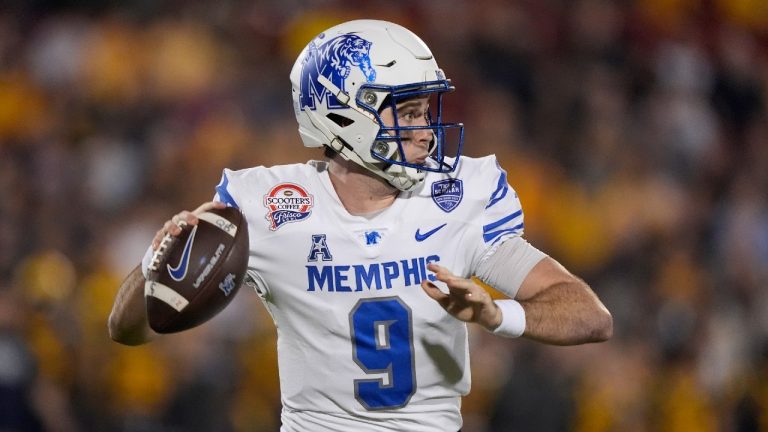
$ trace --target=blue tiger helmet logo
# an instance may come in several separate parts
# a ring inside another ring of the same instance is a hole
[[[318,46],[314,41],[310,42],[307,55],[304,60],[301,73],[300,104],[301,110],[308,108],[312,110],[316,110],[316,102],[322,103],[326,99],[328,109],[336,109],[345,108],[331,92],[318,82],[318,76],[322,74],[341,90],[346,91],[345,82],[355,66],[359,68],[368,82],[373,82],[376,78],[376,70],[372,67],[369,55],[372,43],[354,34],[346,34],[335,37]],[[325,36],[321,34],[317,39],[321,39]]]

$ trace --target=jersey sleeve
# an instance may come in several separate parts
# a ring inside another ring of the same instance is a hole
[[[522,235],[524,231],[524,217],[521,203],[517,194],[507,181],[507,173],[501,167],[495,157],[493,157],[492,168],[487,170],[492,172],[494,178],[489,189],[490,193],[482,214],[482,235],[484,244],[490,248],[507,238]]]
[[[251,245],[255,242],[253,237],[259,227],[252,224],[248,214],[253,211],[253,196],[260,196],[259,188],[264,170],[260,167],[254,167],[249,169],[241,170],[224,169],[220,182],[215,186],[214,201],[222,202],[229,206],[239,209],[245,216],[245,220],[249,223],[248,227]],[[269,287],[265,279],[253,268],[249,265],[244,281],[245,285],[255,290],[261,299],[265,300],[269,295]]]
[[[480,214],[477,222],[480,226],[480,238],[476,240],[475,258],[473,268],[476,269],[478,264],[494,252],[499,245],[509,238],[522,236],[524,232],[524,215],[520,200],[516,192],[508,183],[506,171],[500,166],[495,156],[489,156],[479,160],[479,165],[476,172],[478,189],[476,193],[480,194],[477,210]]]
[[[218,201],[239,209],[240,207],[235,199],[233,195],[233,187],[230,182],[230,180],[233,174],[232,170],[228,169],[223,169],[222,177],[219,183],[215,188],[214,201]]]

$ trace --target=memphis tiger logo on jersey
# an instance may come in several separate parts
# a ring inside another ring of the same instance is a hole
[[[463,196],[463,182],[459,179],[449,178],[449,179],[433,182],[431,188],[431,196],[433,200],[439,208],[446,212],[450,212],[458,206],[462,200]]]
[[[383,240],[388,234],[388,229],[384,227],[380,227],[376,228],[369,228],[358,230],[353,231],[354,234],[363,246],[364,245],[370,247],[375,246],[379,246]]]
[[[270,223],[270,230],[275,231],[285,224],[305,220],[311,215],[311,210],[314,205],[314,198],[302,186],[291,183],[281,183],[271,189],[264,197],[264,204],[268,210],[266,218]]]

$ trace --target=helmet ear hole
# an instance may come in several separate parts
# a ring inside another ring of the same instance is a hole
[[[354,120],[343,116],[336,113],[330,113],[326,115],[327,118],[342,128],[344,128],[353,124]]]
[[[386,158],[390,158],[392,155],[391,147],[390,144],[384,141],[376,141],[372,147],[372,152],[382,157]]]

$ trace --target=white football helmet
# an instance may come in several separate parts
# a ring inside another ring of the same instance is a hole
[[[442,123],[442,95],[455,89],[437,65],[430,50],[420,38],[400,25],[378,20],[355,20],[332,27],[312,40],[297,58],[290,75],[295,115],[299,124],[299,132],[306,147],[328,146],[346,159],[354,162],[387,180],[393,186],[404,191],[411,191],[420,185],[428,171],[441,172],[452,172],[459,160],[463,138],[463,125],[459,123]],[[429,117],[427,126],[398,126],[396,105],[399,101],[425,95],[435,95],[431,100]],[[408,163],[404,157],[402,132],[417,129],[432,130],[433,138],[430,148],[430,159],[424,164]],[[451,136],[457,139],[455,158],[449,163],[445,158],[447,129],[454,129]],[[395,120],[394,127],[384,127],[379,114],[385,105],[392,108]]]

